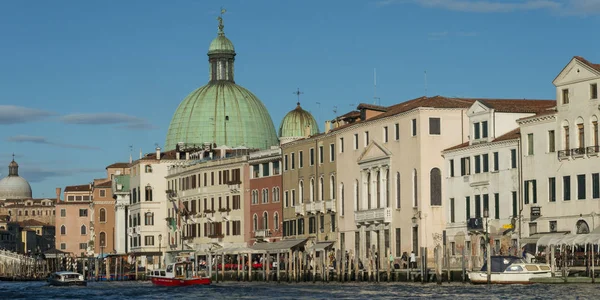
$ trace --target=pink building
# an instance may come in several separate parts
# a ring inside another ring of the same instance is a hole
[[[62,251],[68,252],[77,256],[88,255],[88,250],[93,250],[93,242],[90,246],[90,224],[92,215],[90,207],[93,198],[91,184],[86,185],[66,186],[64,192],[64,200],[56,202],[56,248]],[[60,200],[60,187],[56,191],[58,200]]]

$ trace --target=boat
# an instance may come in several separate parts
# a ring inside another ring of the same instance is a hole
[[[211,285],[211,279],[207,277],[196,276],[194,270],[194,264],[188,261],[182,261],[167,265],[166,269],[153,270],[149,273],[152,283],[157,286],[180,286],[203,285]]]
[[[84,280],[84,276],[80,273],[64,271],[60,271],[62,272],[57,272],[53,273],[49,276],[47,280],[50,286],[86,286],[87,282]]]
[[[528,263],[521,258],[513,256],[491,256],[491,283],[496,284],[529,284],[533,278],[542,278],[551,277],[551,267],[547,264]],[[487,283],[487,263],[485,263],[480,271],[476,271],[468,272],[469,281],[473,284],[483,284]]]

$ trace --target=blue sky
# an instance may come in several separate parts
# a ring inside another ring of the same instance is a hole
[[[142,152],[152,152],[156,144],[163,145],[170,120],[179,103],[186,95],[208,82],[207,49],[217,30],[217,16],[221,5],[227,9],[224,19],[225,31],[236,47],[236,82],[250,90],[266,104],[277,129],[284,115],[296,105],[295,89],[300,87],[302,106],[313,113],[322,127],[325,120],[334,117],[334,108],[340,115],[362,102],[373,103],[373,69],[377,69],[377,95],[382,105],[389,105],[424,95],[475,97],[554,99],[555,93],[551,82],[575,54],[600,64],[598,29],[600,25],[600,0],[506,0],[502,1],[436,0],[310,1],[141,1],[0,1],[0,172],[4,178],[13,152],[21,166],[20,173],[31,182],[35,197],[53,196],[55,187],[87,183],[104,175],[104,168],[111,163],[128,160],[132,145],[134,158]]]

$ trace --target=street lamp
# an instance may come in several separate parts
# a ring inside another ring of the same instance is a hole
[[[485,208],[483,212],[483,216],[486,220],[485,236],[486,240],[486,249],[487,273],[487,284],[489,285],[491,282],[491,263],[492,265],[491,258],[490,243],[491,241],[489,236],[488,225],[489,216],[489,212],[488,208]]]
[[[159,243],[159,268],[160,270],[162,266],[161,262],[162,264],[162,252],[161,248],[162,244],[162,234],[160,234],[158,235]]]

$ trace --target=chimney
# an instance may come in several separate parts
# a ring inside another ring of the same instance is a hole
[[[140,147],[139,159],[142,159],[143,155],[142,153],[142,149]]]
[[[311,128],[309,124],[308,126],[305,127],[305,136],[306,138],[310,137]]]
[[[180,152],[176,152],[176,160],[180,160]]]
[[[185,152],[186,161],[187,160],[191,159],[190,158],[190,153],[189,152]]]
[[[331,129],[331,121],[327,120],[329,121],[325,121],[325,133],[328,133]]]
[[[161,149],[162,148],[158,147],[154,150],[156,150],[156,159],[159,160],[160,160],[161,156]]]
[[[61,192],[61,188],[57,187],[56,190],[56,201],[59,202],[60,200]]]

